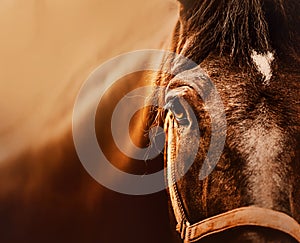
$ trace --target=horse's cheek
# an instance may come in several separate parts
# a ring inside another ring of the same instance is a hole
[[[197,155],[199,148],[199,139],[198,132],[193,129],[189,127],[185,128],[182,128],[177,130],[177,142],[178,146],[177,153],[177,166],[176,166],[181,176],[182,176],[187,173],[187,172],[191,166],[195,163],[197,159]]]

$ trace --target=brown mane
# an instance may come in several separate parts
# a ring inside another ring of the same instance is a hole
[[[209,54],[214,53],[218,55],[229,54],[232,60],[240,65],[249,64],[252,50],[262,53],[275,50],[278,56],[288,55],[290,57],[299,58],[299,41],[294,40],[299,40],[300,26],[299,10],[300,6],[300,2],[296,0],[290,0],[286,1],[278,0],[273,1],[269,0],[262,1],[258,0],[206,0],[202,1],[194,1],[189,7],[183,6],[181,10],[181,16],[174,34],[172,50],[192,59],[197,63],[201,63]]]

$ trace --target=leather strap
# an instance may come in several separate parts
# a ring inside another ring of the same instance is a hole
[[[184,242],[194,242],[200,240],[200,239],[213,234],[222,232],[236,227],[243,226],[259,226],[273,229],[278,230],[287,234],[291,236],[300,242],[300,224],[287,214],[269,209],[252,206],[239,208],[213,217],[212,217],[195,224],[186,227],[186,231],[183,238]]]
[[[176,124],[173,119],[171,119],[170,115],[168,112],[166,119],[165,125],[165,129],[167,136],[167,142],[166,147],[167,155],[166,153],[167,165],[167,181],[169,188],[169,193],[171,200],[171,202],[174,213],[177,223],[176,230],[181,234],[184,234],[186,226],[190,225],[189,224],[187,219],[185,215],[184,208],[181,202],[177,188],[176,182],[175,177],[176,179],[175,172],[175,166],[176,146],[176,142],[175,144],[176,139],[173,133],[175,129]],[[182,239],[185,235],[181,235]]]

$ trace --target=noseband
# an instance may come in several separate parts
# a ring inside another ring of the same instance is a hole
[[[172,124],[174,121],[167,115],[165,131],[167,131],[167,151],[166,155],[167,167],[167,182],[168,184],[170,197],[177,225],[176,230],[180,233],[181,237],[184,242],[195,242],[210,235],[218,233],[234,228],[242,226],[259,226],[278,230],[291,236],[299,242],[300,242],[300,226],[298,222],[291,217],[284,213],[264,208],[260,208],[255,206],[243,207],[209,218],[194,224],[190,224],[187,217],[181,200],[179,196],[178,188],[176,183],[174,147],[174,143],[173,142],[175,138],[173,133]]]

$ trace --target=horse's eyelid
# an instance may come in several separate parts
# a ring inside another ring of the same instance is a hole
[[[171,108],[173,104],[176,99],[179,99],[179,97],[175,96],[171,96],[173,97],[166,98],[166,103],[164,107],[164,109],[170,109]]]

